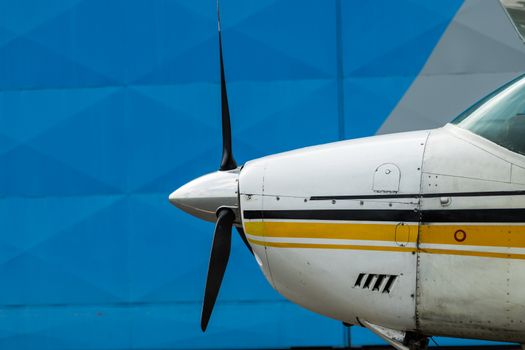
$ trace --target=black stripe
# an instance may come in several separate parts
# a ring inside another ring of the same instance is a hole
[[[424,198],[447,197],[468,197],[501,196],[516,196],[525,195],[525,190],[521,190],[517,191],[499,191],[477,192],[467,192],[445,193],[434,193],[422,194],[423,199]]]
[[[413,194],[388,194],[366,195],[343,195],[321,196],[314,196],[310,197],[310,200],[351,200],[374,199],[385,199],[408,198],[416,198],[420,197],[425,198],[448,197],[461,197],[506,196],[516,196],[525,195],[525,190],[518,190],[514,191],[499,191],[477,192],[461,192],[439,193]]]
[[[511,223],[525,222],[525,209],[519,208],[521,209],[474,209],[452,210],[424,210],[422,213],[422,222],[485,222],[483,223],[496,222],[504,223],[513,222]]]
[[[484,222],[505,223],[512,222],[514,223],[525,222],[525,209],[521,208],[517,209],[472,209],[450,210],[425,210],[421,212],[413,210],[307,210],[267,210],[263,211],[251,210],[244,211],[244,219],[280,219],[303,220],[308,220],[375,221],[419,222],[421,213],[421,220],[428,223],[435,222]]]
[[[244,211],[244,219],[285,219],[308,220],[345,220],[349,221],[353,220],[360,221],[411,221],[415,222],[419,221],[419,213],[413,210],[267,210],[263,211]]]
[[[314,196],[310,197],[310,200],[352,200],[373,199],[384,199],[407,198],[417,198],[420,196],[417,194],[379,194],[377,195],[344,195],[322,196]]]

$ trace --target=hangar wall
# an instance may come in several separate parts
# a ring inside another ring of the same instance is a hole
[[[467,0],[454,17],[426,62],[419,75],[381,127],[378,133],[387,133],[406,130],[410,128],[434,128],[443,125],[481,98],[500,86],[525,72],[525,44],[510,20],[502,4],[497,0]]]
[[[0,253],[0,349],[152,349],[271,348],[297,346],[347,346],[350,334],[337,322],[320,317],[291,304],[270,288],[240,240],[234,240],[230,264],[210,326],[204,336],[199,329],[200,307],[213,225],[193,219],[168,205],[167,194],[190,179],[217,168],[220,157],[219,93],[215,1],[153,0],[46,0],[0,1]],[[234,149],[239,163],[263,155],[340,139],[371,135],[379,129],[418,74],[463,2],[458,0],[415,1],[267,0],[252,1],[222,0],[225,62],[232,116]],[[352,345],[375,344],[378,340],[359,328],[352,331]]]

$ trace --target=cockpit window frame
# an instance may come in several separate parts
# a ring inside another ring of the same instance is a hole
[[[473,133],[514,153],[525,156],[525,145],[521,136],[523,132],[522,129],[508,129],[505,133],[509,133],[510,130],[514,130],[514,134],[502,134],[502,127],[513,121],[509,118],[500,119],[497,110],[498,106],[507,106],[512,107],[514,103],[511,96],[515,90],[513,86],[517,84],[518,94],[522,94],[525,83],[525,73],[513,79],[478,101],[468,108],[454,119],[450,124]],[[507,124],[497,124],[496,128],[491,127],[487,128],[487,124],[501,119],[501,122]],[[519,124],[518,128],[524,128],[523,120]],[[501,99],[499,101],[491,102],[495,98]],[[515,116],[522,115],[525,119],[525,114],[520,113]],[[517,101],[523,101],[522,96]],[[511,98],[510,102],[504,100]],[[523,103],[518,105],[523,107]],[[487,105],[487,108],[483,107]]]
[[[517,9],[513,8],[511,2],[516,1],[524,1],[522,0],[501,0],[499,1],[505,12],[509,20],[512,24],[518,36],[521,40],[521,41],[525,43],[525,28],[521,27],[517,27],[524,24],[523,23],[519,23],[516,18],[515,18],[511,12],[511,10],[515,10]],[[523,10],[525,13],[525,6]]]
[[[515,78],[496,89],[470,106],[456,117],[450,123],[457,126],[461,122],[473,113],[480,107],[513,84],[525,77],[525,73]]]

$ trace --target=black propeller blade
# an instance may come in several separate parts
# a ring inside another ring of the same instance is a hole
[[[220,210],[217,215],[218,216],[215,228],[213,242],[210,257],[204,297],[201,318],[201,330],[205,331],[212,313],[220,288],[228,262],[231,248],[231,243],[232,229],[235,216],[233,210],[225,208]],[[219,171],[224,171],[236,169],[237,165],[233,155],[232,149],[230,115],[229,110],[224,68],[222,48],[222,39],[220,23],[219,1],[217,1],[218,27],[220,62],[221,88],[222,126],[223,147],[222,158]],[[242,228],[237,227],[237,231],[252,254],[254,253],[248,242],[245,234]]]
[[[242,227],[237,227],[236,225],[237,232],[238,230],[239,235],[243,241],[245,245],[248,249],[252,255],[254,254],[252,248],[249,243],[245,233]]]
[[[225,78],[223,58],[222,47],[222,39],[220,21],[219,3],[217,0],[218,22],[219,50],[220,56],[221,93],[222,121],[222,127],[223,147],[222,158],[220,167],[220,171],[231,170],[237,168],[237,165],[233,155],[232,149],[231,132],[230,116]]]
[[[201,326],[202,332],[206,330],[223,278],[229,258],[231,245],[231,231],[235,215],[231,209],[223,209],[218,214],[218,219],[216,223],[206,282],[205,293],[201,317]]]

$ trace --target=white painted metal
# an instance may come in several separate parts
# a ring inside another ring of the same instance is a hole
[[[238,210],[238,183],[239,169],[229,171],[219,171],[202,176],[186,184],[170,194],[169,199],[171,203],[182,210],[203,220],[215,222],[217,218],[216,214],[218,209],[222,207],[227,207],[233,209],[236,213]]]
[[[523,231],[523,222],[484,223],[482,218],[477,222],[427,222],[424,215],[449,210],[524,209],[525,193],[508,196],[499,191],[525,191],[525,157],[459,127],[448,125],[440,129],[379,136],[316,146],[270,156],[248,162],[239,170],[209,174],[192,182],[173,193],[169,198],[173,203],[192,214],[214,222],[216,210],[223,206],[235,208],[237,223],[241,220],[259,265],[271,285],[288,299],[318,313],[352,324],[365,320],[367,327],[391,340],[408,331],[423,334],[525,342],[525,244],[525,240],[514,233]],[[365,221],[333,219],[292,218],[299,210],[306,212],[343,212],[404,213],[401,219],[370,217]],[[497,237],[486,237],[475,245],[462,242],[476,226],[488,232],[490,225],[497,226]],[[291,227],[320,226],[315,234],[269,232],[266,227]],[[445,235],[442,241],[423,236],[433,228]],[[289,212],[292,219],[272,218],[269,213]],[[388,276],[394,276],[392,288],[383,293]],[[330,229],[345,233],[336,237],[321,231]],[[353,229],[359,229],[361,236],[351,235]],[[456,236],[458,226],[466,236]],[[479,192],[493,193],[486,196]]]
[[[264,198],[263,195],[263,180],[265,165],[265,161],[258,161],[254,162],[247,162],[242,168],[239,178],[239,191],[240,207],[241,211],[248,210],[262,210]],[[269,283],[275,288],[271,275],[265,247],[260,245],[252,245],[251,246],[258,264]]]
[[[374,192],[385,193],[395,193],[399,191],[399,186],[401,175],[400,171],[396,164],[388,163],[387,164],[383,164],[377,167],[374,174],[373,187]]]
[[[518,259],[499,259],[484,257],[432,254],[424,254],[425,249],[437,248],[462,250],[461,246],[434,245],[422,244],[419,256],[417,307],[418,313],[418,326],[421,331],[437,335],[515,341],[523,341],[525,337],[525,296],[521,292],[525,286],[525,261]],[[524,156],[509,151],[467,131],[449,125],[444,128],[432,131],[428,141],[423,167],[422,193],[440,193],[524,190],[525,186],[515,180],[521,178],[519,173],[512,176],[512,169],[521,169],[525,160]],[[525,196],[494,196],[485,198],[455,197],[446,209],[525,208]],[[473,250],[489,252],[512,253],[524,253],[523,249],[508,247],[468,247]],[[422,210],[440,209],[441,205],[439,198],[422,198]],[[464,229],[468,233],[468,226],[477,223],[463,223]],[[501,241],[507,240],[506,232],[501,232]]]
[[[274,195],[294,197],[315,196],[343,194],[375,194],[373,190],[373,180],[376,169],[381,165],[394,162],[403,175],[399,184],[399,193],[417,193],[419,189],[419,177],[423,151],[428,131],[417,131],[358,139],[305,148],[263,158],[247,163],[265,162],[266,168],[264,175],[264,195]]]
[[[398,193],[411,194],[419,192],[423,150],[429,131],[421,131],[341,142],[288,152],[248,162],[241,172],[241,207],[243,211],[254,208],[255,193],[263,193],[257,208],[268,210],[327,209],[418,209],[418,200],[413,198],[394,199],[344,200],[310,201],[311,196],[344,194],[349,195],[367,195],[376,194],[373,187],[376,170],[386,164],[394,171],[401,174]],[[360,317],[375,323],[403,330],[415,329],[415,307],[416,257],[408,253],[326,249],[285,249],[266,247],[267,265],[263,266],[266,275],[271,275],[271,283],[279,292],[292,301],[321,314],[350,323],[356,323],[356,318]],[[400,275],[391,294],[383,294],[352,287],[360,272]],[[393,222],[390,241],[381,243],[396,247],[396,224],[403,224],[401,244],[406,246],[410,230],[406,231],[405,223]],[[251,237],[248,233],[249,238],[270,241],[279,241],[274,238]],[[375,245],[374,241],[353,242],[354,244]],[[308,243],[326,243],[326,240],[310,239]],[[256,185],[248,177],[258,178],[262,183]],[[243,223],[251,221],[243,217]],[[416,236],[417,228],[411,233]],[[397,166],[391,166],[394,159]],[[345,243],[339,239],[338,244]]]
[[[374,324],[401,331],[418,330],[426,334],[516,341],[525,340],[524,330],[525,300],[517,291],[525,286],[525,264],[518,260],[423,254],[414,255],[397,252],[380,252],[356,250],[283,248],[253,246],[263,257],[263,271],[275,288],[288,299],[318,313],[350,323],[356,323],[356,318],[365,319]],[[388,167],[399,179],[399,187],[396,193],[395,181],[381,180],[386,193],[406,194],[520,190],[525,177],[524,158],[476,135],[451,125],[436,130],[381,136],[312,147],[267,157],[247,163],[241,174],[241,209],[278,210],[318,209],[389,209],[522,208],[525,197],[488,197],[480,201],[468,197],[369,199],[311,201],[310,196],[343,195],[371,195],[377,192],[377,172]],[[401,275],[391,294],[383,295],[352,287],[360,272]],[[397,246],[416,247],[407,239],[418,231],[406,223],[395,223],[390,244]],[[254,237],[268,242],[337,243],[331,240]],[[384,242],[338,240],[337,244],[388,245]],[[478,247],[480,251],[502,251],[498,248]],[[503,251],[520,251],[516,248],[504,248]],[[416,289],[416,269],[419,276]],[[458,247],[441,246],[450,250]],[[509,301],[513,306],[505,310]]]

